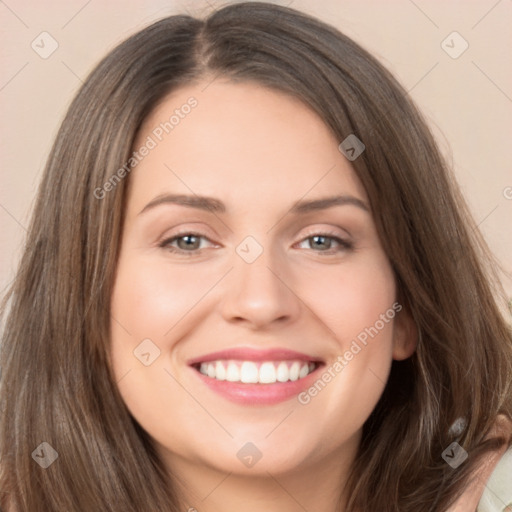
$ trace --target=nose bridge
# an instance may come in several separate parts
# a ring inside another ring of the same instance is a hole
[[[237,286],[239,294],[247,295],[260,300],[264,299],[268,301],[280,294],[279,288],[284,285],[276,277],[275,273],[279,273],[279,267],[277,251],[273,250],[270,246],[267,238],[264,245],[259,243],[252,237],[247,237],[236,249],[237,257],[234,263],[235,267],[234,270],[237,281]]]

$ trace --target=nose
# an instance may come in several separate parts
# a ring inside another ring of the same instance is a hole
[[[286,325],[299,318],[301,307],[301,301],[294,291],[294,280],[290,272],[286,272],[286,264],[282,259],[279,263],[276,257],[272,257],[271,251],[265,250],[253,263],[248,263],[236,255],[233,269],[228,278],[223,299],[221,305],[222,315],[225,320],[231,323],[245,324],[253,330],[269,328],[276,325]]]

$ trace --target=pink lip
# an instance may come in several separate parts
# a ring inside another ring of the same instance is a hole
[[[310,386],[317,378],[319,368],[323,365],[323,361],[316,357],[286,349],[268,349],[264,350],[240,347],[211,353],[189,360],[188,364],[193,368],[197,377],[213,391],[233,402],[245,405],[272,405],[289,399],[296,396]],[[317,363],[317,368],[304,378],[283,383],[277,382],[273,384],[249,384],[237,382],[221,381],[202,374],[198,371],[198,364],[216,360],[269,361],[279,361],[294,360]]]
[[[294,381],[290,381],[283,383],[276,382],[275,384],[246,384],[237,382],[221,381],[206,376],[194,369],[194,373],[212,390],[227,399],[233,402],[244,405],[270,405],[279,403],[294,397],[312,385],[314,381],[318,378],[318,371],[321,365],[304,378]]]
[[[320,359],[306,354],[286,349],[265,349],[265,350],[240,347],[236,348],[230,349],[215,352],[191,359],[187,362],[190,365],[217,360],[228,360],[259,361],[277,361],[296,360],[308,362],[322,362]]]

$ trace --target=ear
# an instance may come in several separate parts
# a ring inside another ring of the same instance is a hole
[[[418,340],[418,329],[408,309],[404,307],[396,314],[393,329],[393,360],[403,360],[409,358],[416,351]]]

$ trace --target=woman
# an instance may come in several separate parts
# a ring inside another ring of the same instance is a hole
[[[204,20],[172,15],[135,35],[111,52],[91,74],[69,109],[49,158],[17,279],[12,288],[2,352],[1,484],[4,508],[10,511],[285,510],[360,511],[475,511],[489,474],[510,443],[512,335],[495,302],[495,267],[422,118],[396,80],[366,52],[335,29],[291,9],[263,3],[242,3],[221,9]]]

